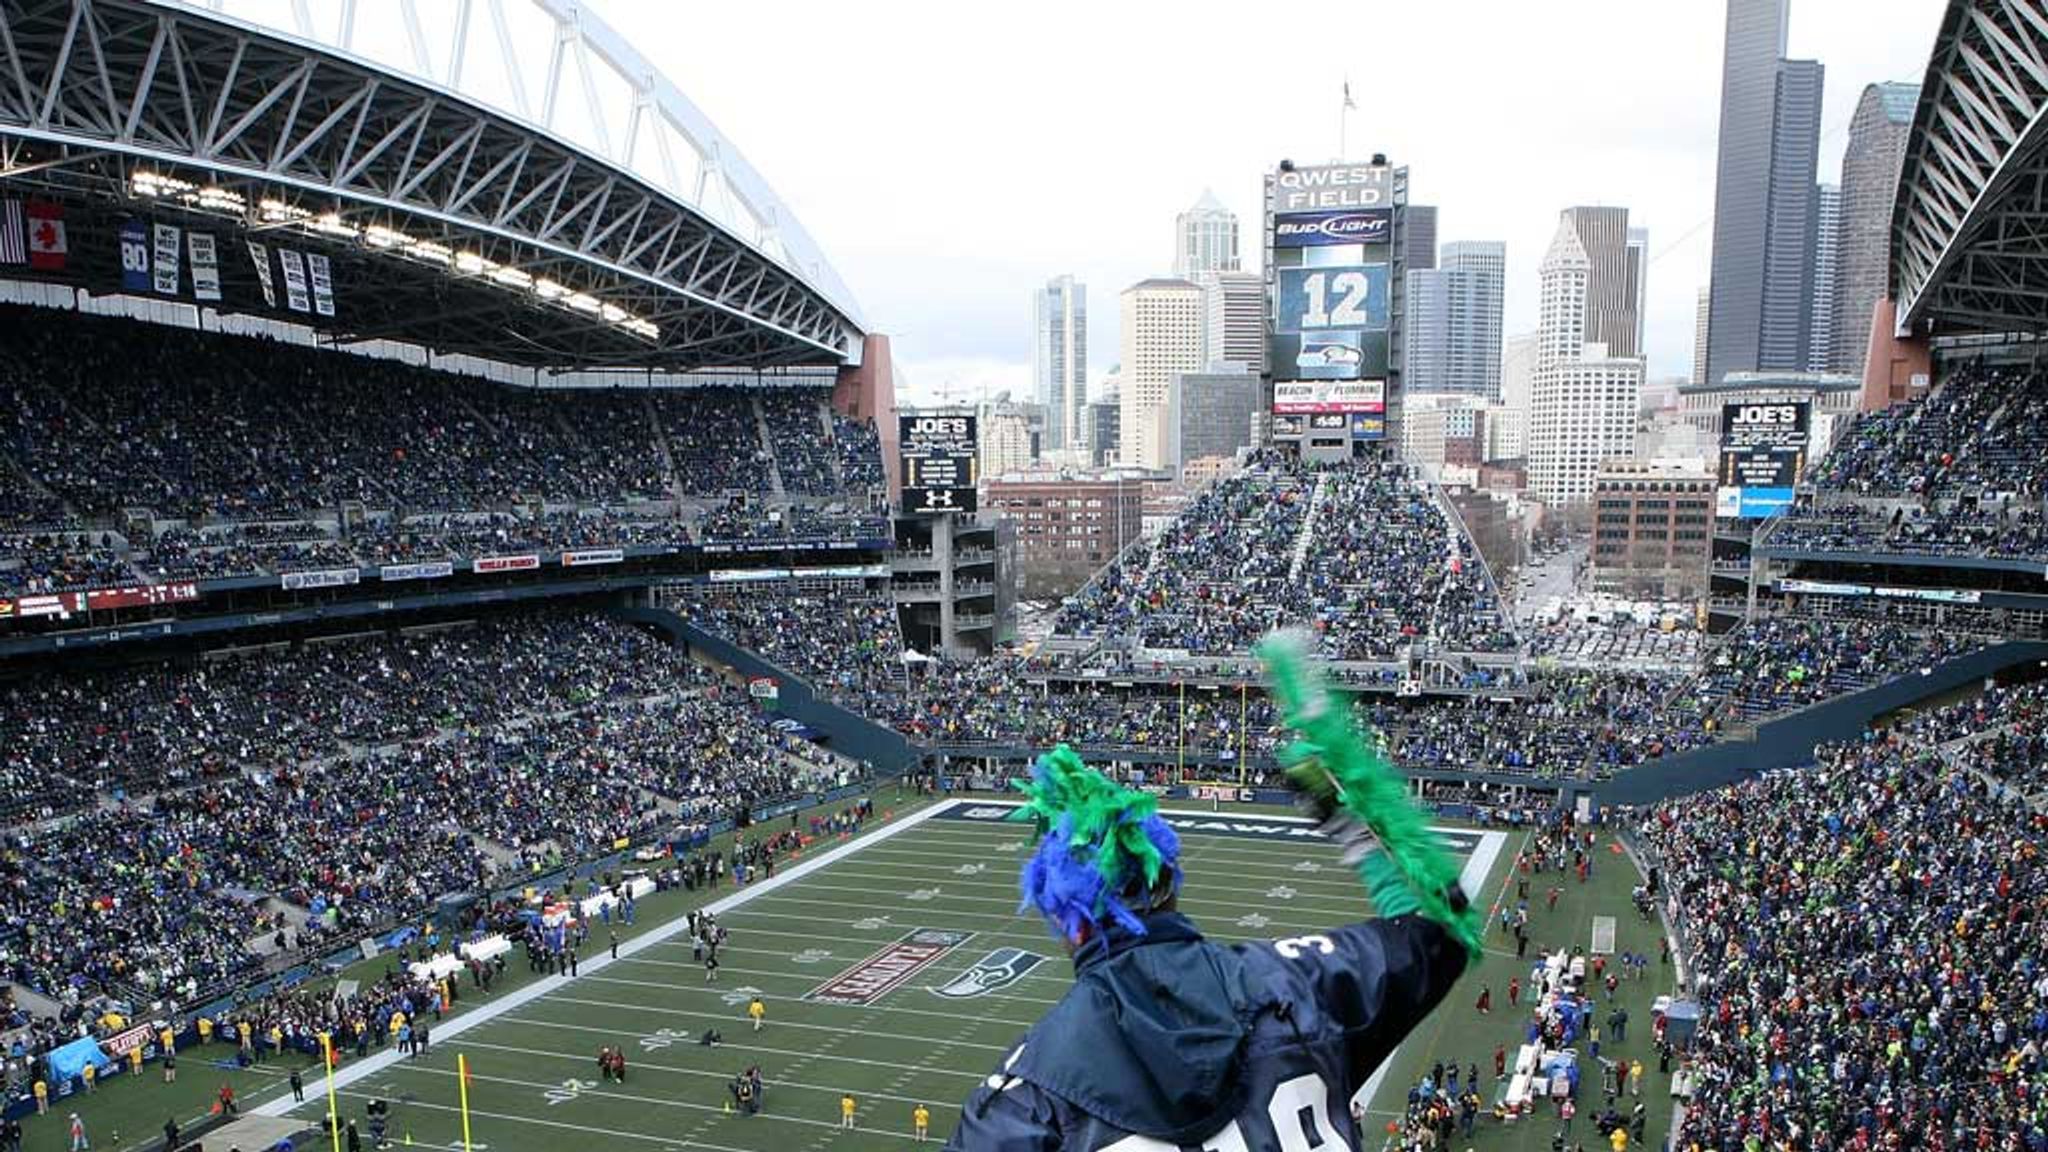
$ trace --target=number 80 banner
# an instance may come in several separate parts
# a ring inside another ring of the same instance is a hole
[[[1277,270],[1278,306],[1274,330],[1281,333],[1311,333],[1335,330],[1386,330],[1389,326],[1389,265],[1383,263],[1371,264],[1281,268]]]

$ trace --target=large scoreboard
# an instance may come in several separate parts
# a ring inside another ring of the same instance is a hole
[[[1722,408],[1720,457],[1717,472],[1717,515],[1724,518],[1762,519],[1780,512],[1793,502],[1797,480],[1806,463],[1810,442],[1810,404],[1804,400],[1725,403]]]
[[[1345,458],[1386,435],[1389,403],[1397,390],[1400,325],[1398,284],[1404,263],[1399,250],[1406,175],[1377,156],[1371,162],[1302,167],[1285,164],[1266,177],[1267,353],[1273,439],[1317,459]]]
[[[927,412],[899,414],[899,458],[902,481],[902,510],[905,515],[972,514],[977,510],[978,456],[977,418],[971,413]]]

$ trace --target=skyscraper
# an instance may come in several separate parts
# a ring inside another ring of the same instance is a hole
[[[1637,300],[1641,282],[1640,252],[1629,243],[1634,232],[1629,226],[1627,208],[1576,206],[1563,210],[1564,222],[1575,231],[1581,250],[1589,262],[1585,322],[1582,342],[1604,343],[1613,355],[1627,357],[1640,354],[1637,344],[1638,324]]]
[[[1695,331],[1695,344],[1691,382],[1695,384],[1702,384],[1706,382],[1710,327],[1711,288],[1704,286],[1698,289],[1696,308]]]
[[[1120,458],[1122,462],[1147,469],[1164,469],[1175,463],[1168,458],[1169,439],[1165,425],[1172,379],[1176,373],[1194,372],[1203,367],[1204,320],[1203,289],[1188,280],[1155,278],[1138,282],[1123,292],[1121,302]]]
[[[1828,370],[1833,350],[1832,333],[1838,284],[1840,187],[1824,184],[1818,187],[1812,300],[1806,370],[1823,373]]]
[[[1218,272],[1208,276],[1204,282],[1205,331],[1204,356],[1208,363],[1232,362],[1244,365],[1254,373],[1261,371],[1264,363],[1264,315],[1266,299],[1263,278],[1255,272]]]
[[[1635,427],[1643,380],[1643,360],[1611,356],[1604,344],[1586,339],[1592,318],[1593,264],[1580,240],[1577,222],[1567,210],[1539,268],[1541,279],[1538,332],[1527,435],[1529,487],[1534,494],[1553,505],[1587,499],[1604,459],[1633,456]]]
[[[1647,228],[1629,227],[1627,234],[1627,275],[1635,322],[1634,340],[1632,346],[1634,354],[1647,359],[1646,321],[1647,317],[1647,267],[1649,260],[1649,238]]]
[[[1407,271],[1404,390],[1410,394],[1453,393],[1496,399],[1500,397],[1505,248],[1499,242],[1455,242],[1443,245],[1439,268]]]
[[[1829,367],[1836,372],[1860,373],[1864,365],[1873,306],[1887,289],[1890,221],[1903,159],[1920,88],[1915,83],[1882,83],[1865,88],[1851,122],[1841,170],[1840,203],[1835,291]]]
[[[1083,415],[1086,402],[1087,343],[1086,285],[1067,274],[1049,281],[1035,296],[1036,326],[1034,361],[1036,396],[1045,413],[1044,451],[1056,451],[1085,448],[1087,439]]]
[[[1824,68],[1816,61],[1784,61],[1780,63],[1772,144],[1772,177],[1758,362],[1760,369],[1804,371],[1809,363],[1819,214],[1818,145]]]
[[[1409,204],[1403,218],[1404,237],[1403,246],[1406,271],[1434,269],[1438,266],[1438,209],[1434,206]]]
[[[1206,189],[1196,204],[1176,217],[1176,244],[1173,275],[1179,279],[1199,282],[1211,274],[1239,271],[1237,218]]]
[[[1501,407],[1504,416],[1489,425],[1489,459],[1526,458],[1527,447],[1526,440],[1536,361],[1537,332],[1526,332],[1509,336],[1503,341]]]
[[[1736,371],[1803,369],[1810,335],[1813,237],[1818,207],[1815,183],[1822,73],[1818,62],[1784,60],[1789,0],[1728,0],[1718,143],[1707,375],[1710,382]]]

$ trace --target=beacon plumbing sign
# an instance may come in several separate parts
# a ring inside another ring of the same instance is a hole
[[[1342,164],[1284,169],[1275,174],[1272,211],[1276,214],[1329,212],[1392,207],[1393,201],[1392,169],[1386,165]]]

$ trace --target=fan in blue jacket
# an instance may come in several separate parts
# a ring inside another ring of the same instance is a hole
[[[1447,993],[1478,951],[1480,926],[1456,884],[1454,870],[1392,773],[1304,673],[1298,650],[1285,644],[1266,648],[1290,722],[1304,737],[1289,749],[1290,776],[1363,876],[1379,917],[1316,934],[1228,946],[1210,942],[1174,907],[1182,880],[1178,840],[1149,795],[1117,786],[1063,746],[1033,764],[1019,818],[1035,821],[1041,840],[1021,876],[1025,907],[1038,910],[1073,952],[1075,985],[971,1093],[947,1148],[973,1152],[1138,1152],[1360,1149],[1347,1103],[1372,1072]]]

